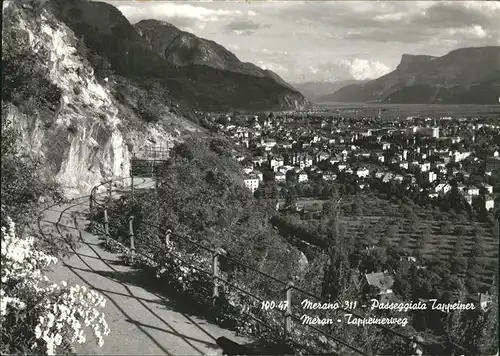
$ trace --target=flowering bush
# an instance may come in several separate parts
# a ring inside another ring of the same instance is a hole
[[[100,309],[105,307],[105,298],[101,295],[94,291],[78,285],[70,287],[63,281],[60,285],[50,282],[44,273],[50,264],[57,262],[56,258],[34,249],[34,238],[20,238],[15,235],[15,226],[11,219],[7,218],[7,226],[1,226],[1,260],[0,317],[2,336],[0,350],[1,354],[46,354],[67,353],[74,342],[84,343],[86,339],[84,327],[91,328],[100,346],[103,344],[104,336],[108,335],[110,330]]]

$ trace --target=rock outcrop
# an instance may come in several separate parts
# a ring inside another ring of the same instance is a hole
[[[48,176],[55,177],[69,197],[89,192],[92,187],[105,179],[127,177],[130,171],[131,146],[137,150],[150,138],[156,141],[170,141],[174,138],[158,123],[152,124],[142,123],[132,130],[128,128],[131,120],[140,121],[131,114],[119,109],[117,101],[106,82],[101,82],[96,79],[92,68],[86,58],[82,58],[76,51],[77,39],[71,29],[56,19],[43,2],[30,2],[12,1],[4,11],[4,22],[3,26],[4,42],[12,38],[17,42],[7,43],[9,50],[21,53],[32,53],[35,60],[29,63],[35,73],[41,73],[59,94],[59,102],[52,107],[47,103],[32,106],[28,106],[29,99],[23,98],[20,103],[13,104],[8,99],[2,102],[6,120],[11,121],[19,130],[20,134],[21,147],[33,154],[39,154],[43,159]],[[11,60],[16,60],[16,53],[9,53]]]

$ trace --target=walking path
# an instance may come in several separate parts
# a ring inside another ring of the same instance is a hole
[[[107,299],[105,311],[107,322],[111,330],[102,348],[98,347],[90,329],[87,333],[87,342],[82,345],[76,345],[75,349],[78,354],[135,355],[222,355],[222,350],[216,345],[216,339],[223,336],[242,344],[249,343],[246,339],[236,336],[234,332],[222,329],[211,322],[182,311],[169,300],[153,290],[150,286],[142,285],[140,272],[128,266],[124,266],[118,256],[101,248],[99,237],[85,231],[85,227],[89,223],[85,215],[89,205],[89,196],[73,199],[71,203],[46,209],[39,228],[46,238],[59,239],[64,247],[64,238],[69,234],[81,240],[81,247],[69,258],[57,263],[48,275],[54,282],[66,281],[71,285],[78,284],[87,286],[103,294]]]

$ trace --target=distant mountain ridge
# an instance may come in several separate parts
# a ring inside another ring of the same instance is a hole
[[[232,53],[219,44],[180,30],[171,24],[155,20],[142,20],[134,26],[124,17],[118,9],[108,3],[80,0],[52,0],[53,9],[57,17],[72,29],[78,37],[83,38],[87,47],[110,62],[113,69],[117,74],[136,81],[153,80],[167,88],[172,99],[188,107],[204,110],[249,110],[302,109],[311,105],[297,90],[285,82],[276,74],[262,69],[250,63],[243,63]]]
[[[327,96],[321,98],[321,101],[356,102],[378,101],[393,103],[428,103],[451,104],[497,104],[500,94],[500,47],[495,46],[479,47],[463,48],[452,51],[441,57],[404,54],[398,67],[393,71],[381,77],[365,83],[348,85]]]
[[[328,81],[312,81],[297,83],[290,83],[307,98],[312,101],[319,100],[324,96],[333,92],[345,86],[353,84],[360,84],[366,82],[366,80],[356,80],[352,79],[350,80]]]
[[[134,26],[141,35],[146,38],[155,52],[167,60],[169,64],[175,67],[183,67],[191,65],[205,65],[217,69],[240,73],[260,77],[267,77],[290,89],[294,89],[274,72],[260,68],[254,64],[246,62],[242,62],[231,52],[221,45],[213,41],[201,38],[189,32],[183,31],[171,24],[163,21],[152,19],[138,21]]]

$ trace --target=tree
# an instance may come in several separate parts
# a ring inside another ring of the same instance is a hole
[[[294,170],[290,170],[286,172],[286,181],[289,182],[296,182],[297,180],[297,175]]]
[[[329,200],[325,202],[322,207],[322,214],[324,218],[329,217],[327,218],[331,217],[331,216],[334,211],[335,206],[333,200]]]
[[[498,351],[498,278],[493,278],[493,283],[490,294],[492,298],[491,302],[488,309],[485,313],[481,315],[482,320],[481,321],[480,335],[478,338],[478,346],[480,354],[484,355],[493,354]]]
[[[440,233],[443,235],[447,235],[451,234],[453,228],[452,224],[448,221],[446,221],[441,225],[440,229]]]
[[[362,214],[362,210],[359,202],[358,199],[355,199],[351,205],[351,213],[357,216],[360,216]]]
[[[465,233],[465,228],[462,226],[456,226],[454,229],[454,235],[458,236],[460,235],[464,235]]]
[[[211,150],[218,154],[222,156],[231,157],[232,153],[232,144],[226,138],[222,137],[216,137],[211,140],[209,146]]]
[[[399,231],[399,226],[396,224],[392,224],[387,227],[386,233],[387,237],[391,240],[393,240],[396,238]]]
[[[155,97],[152,91],[144,90],[137,93],[136,105],[136,109],[141,118],[147,122],[156,122],[160,120],[165,111],[163,103]]]
[[[398,244],[398,249],[402,252],[404,252],[409,246],[410,239],[408,235],[409,234],[403,234]]]
[[[47,107],[54,110],[59,105],[62,92],[59,88],[48,79],[49,75],[48,70],[45,64],[48,60],[48,52],[40,50],[37,54],[30,50],[28,42],[28,37],[21,33],[17,32],[14,26],[9,26],[8,30],[4,31],[2,42],[3,46],[2,51],[2,106],[6,100],[20,107],[21,111],[33,114],[33,109],[38,110]],[[32,104],[31,108],[28,104]]]
[[[285,207],[288,208],[294,208],[296,205],[297,201],[297,197],[295,189],[288,189],[285,196]]]

